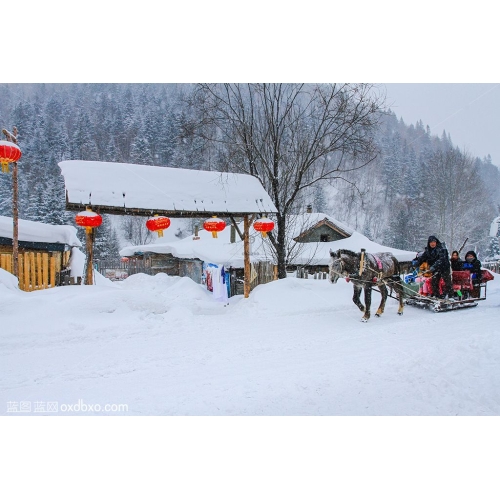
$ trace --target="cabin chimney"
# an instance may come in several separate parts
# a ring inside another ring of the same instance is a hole
[[[312,206],[310,203],[308,206],[307,204],[306,212],[308,213],[312,213]]]
[[[233,223],[230,227],[230,243],[235,243],[236,239],[236,232],[234,224]]]
[[[198,240],[201,238],[198,235],[199,227],[200,226],[196,225],[194,227],[194,233],[193,240]]]

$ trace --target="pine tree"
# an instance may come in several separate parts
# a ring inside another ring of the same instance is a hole
[[[5,216],[12,217],[12,174],[4,174],[0,173],[0,215]]]
[[[98,160],[98,152],[96,144],[93,138],[93,128],[90,120],[86,112],[80,111],[77,116],[75,128],[72,136],[71,145],[72,159],[89,160]]]
[[[488,258],[488,259],[495,260],[499,260],[500,258],[500,246],[498,237],[491,237],[490,240],[487,254]]]
[[[313,205],[315,213],[316,212],[326,213],[328,211],[325,194],[323,188],[320,184],[316,184],[314,188],[313,194],[314,198]]]
[[[95,230],[94,251],[95,260],[107,260],[119,258],[119,251],[120,247],[116,231],[111,222],[110,216],[106,215],[103,215],[103,223]]]
[[[132,162],[137,164],[148,165],[153,165],[153,156],[151,152],[151,148],[149,143],[145,136],[141,134],[136,137],[132,143],[130,157]]]

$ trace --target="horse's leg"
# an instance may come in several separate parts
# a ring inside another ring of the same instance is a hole
[[[370,317],[371,297],[372,287],[369,285],[364,287],[365,308],[364,315],[360,321],[367,322]]]
[[[378,287],[381,293],[381,301],[378,309],[375,315],[376,317],[380,317],[383,313],[385,308],[386,300],[387,300],[388,292],[386,285],[383,283],[379,285],[378,286]]]
[[[404,296],[402,283],[400,275],[396,277],[398,278],[393,278],[395,282],[395,289],[397,293],[399,302],[398,315],[403,315],[404,305]]]
[[[353,285],[353,296],[352,300],[360,310],[360,311],[364,312],[365,311],[365,307],[363,305],[360,300],[361,290],[361,286],[354,284]]]

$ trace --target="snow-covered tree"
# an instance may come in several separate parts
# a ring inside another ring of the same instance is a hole
[[[195,102],[202,115],[202,123],[217,127],[217,135],[203,135],[204,139],[223,147],[228,169],[257,177],[269,193],[277,209],[276,235],[270,234],[270,241],[275,250],[279,278],[286,278],[286,220],[296,209],[296,202],[301,193],[318,182],[342,178],[345,172],[362,167],[374,159],[376,152],[373,135],[380,116],[381,102],[370,85],[333,84],[329,85],[281,84],[235,84],[213,85],[199,85]],[[196,135],[202,134],[204,130],[199,128]]]
[[[102,225],[95,229],[94,254],[95,259],[104,260],[115,259],[119,258],[119,252],[120,248],[117,233],[111,222],[110,215],[103,215],[103,220]]]
[[[490,240],[487,254],[487,258],[493,260],[499,260],[500,258],[500,246],[499,242],[498,237],[490,237]]]

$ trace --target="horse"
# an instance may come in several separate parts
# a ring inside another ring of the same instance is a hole
[[[384,310],[388,294],[387,286],[395,290],[399,301],[398,315],[402,315],[404,307],[403,298],[403,288],[400,274],[399,263],[392,253],[386,252],[370,254],[363,250],[359,253],[343,249],[333,252],[330,248],[329,278],[331,283],[335,284],[340,276],[352,281],[354,289],[353,301],[364,315],[360,321],[367,322],[370,317],[371,295],[373,286],[377,286],[382,294],[381,302],[375,316],[380,318]],[[361,304],[360,297],[362,288],[364,292],[365,305]]]

